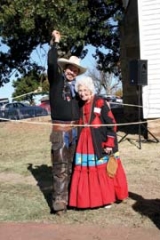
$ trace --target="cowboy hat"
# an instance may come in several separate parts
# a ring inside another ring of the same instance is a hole
[[[87,69],[81,66],[80,65],[80,60],[79,58],[75,56],[72,56],[68,59],[62,58],[58,59],[58,63],[60,67],[64,70],[66,66],[66,65],[70,64],[73,65],[79,69],[79,71],[78,75],[83,74],[85,72],[86,72]]]

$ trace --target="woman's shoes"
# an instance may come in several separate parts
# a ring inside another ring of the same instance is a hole
[[[107,204],[109,205],[105,205],[104,208],[109,209],[112,207],[112,204]]]

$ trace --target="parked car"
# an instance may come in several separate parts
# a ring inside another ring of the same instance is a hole
[[[111,109],[119,108],[123,108],[123,102],[122,98],[117,97],[113,95],[99,95],[102,97],[109,103]]]
[[[14,103],[9,103],[2,106],[2,111],[1,109],[0,117],[7,119],[17,120],[21,119],[37,117],[42,116],[47,116],[48,114],[47,110],[38,106],[32,106],[24,103],[18,102],[12,102]]]
[[[0,111],[2,109],[3,105],[7,104],[8,102],[9,104],[9,99],[7,98],[0,98]]]
[[[111,109],[116,108],[123,108],[123,102],[122,98],[118,97],[114,97],[110,99],[110,103]]]
[[[47,110],[48,114],[52,113],[51,112],[50,104],[49,99],[49,98],[47,95],[45,98],[44,96],[41,100],[41,104],[39,106]]]

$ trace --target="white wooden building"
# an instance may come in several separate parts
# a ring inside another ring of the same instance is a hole
[[[137,11],[138,21],[139,56],[138,56],[140,60],[147,60],[148,66],[148,82],[146,86],[142,86],[142,95],[143,117],[145,119],[149,119],[160,118],[160,0],[123,0],[123,4],[126,9],[126,15],[129,9],[129,8],[135,6],[132,4],[137,4],[136,7]]]

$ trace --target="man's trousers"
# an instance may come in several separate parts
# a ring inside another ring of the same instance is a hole
[[[72,168],[72,164],[74,156],[76,143],[75,141],[72,141],[72,130],[68,131],[67,134],[71,136],[70,140],[67,145],[65,141],[66,137],[66,132],[62,131],[55,131],[53,130],[50,137],[50,140],[52,144],[51,153],[52,168],[53,180],[53,187],[52,202],[52,206],[54,211],[59,211],[64,210],[67,208],[68,202],[68,198],[70,182],[71,178]]]

